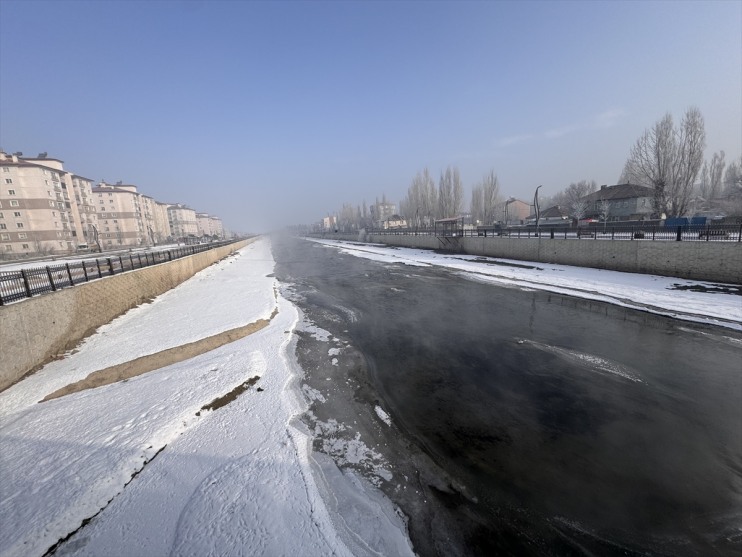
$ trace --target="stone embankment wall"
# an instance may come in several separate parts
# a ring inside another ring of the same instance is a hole
[[[537,262],[561,264],[666,276],[723,283],[742,284],[742,243],[726,241],[693,241],[677,242],[673,241],[576,239],[552,239],[547,236],[535,238],[481,237],[468,237],[441,239],[431,236],[397,235],[357,235],[327,234],[325,238],[352,241],[363,241],[412,248],[439,249],[468,254]]]
[[[0,390],[7,388],[26,374],[76,345],[80,340],[93,333],[96,329],[132,308],[161,294],[178,285],[212,264],[253,241],[250,239],[196,254],[169,262],[104,278],[0,307]]]

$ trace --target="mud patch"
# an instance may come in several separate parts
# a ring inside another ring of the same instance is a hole
[[[201,415],[201,411],[214,410],[221,408],[234,401],[237,397],[248,389],[260,379],[260,376],[254,376],[238,386],[228,393],[217,398],[202,407],[200,411],[196,413],[196,417]]]
[[[670,289],[673,290],[678,290],[705,293],[718,293],[742,296],[742,286],[738,286],[721,284],[706,285],[698,284],[683,285],[675,283]]]
[[[269,319],[264,319],[196,341],[109,367],[92,373],[82,380],[68,385],[44,397],[40,402],[47,401],[81,391],[118,382],[177,363],[190,359],[212,350],[241,339],[266,327],[279,311],[274,309]]]

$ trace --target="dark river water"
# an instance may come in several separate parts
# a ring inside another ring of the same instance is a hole
[[[304,240],[275,238],[276,277],[295,288],[297,302],[308,318],[358,349],[369,386],[361,402],[384,405],[403,439],[390,444],[388,458],[399,463],[398,477],[430,465],[426,478],[444,474],[446,481],[420,480],[418,493],[403,492],[392,482],[381,487],[407,513],[413,545],[420,554],[471,555],[742,555],[742,341],[739,334],[548,293],[481,284],[444,270],[382,263],[357,258]]]

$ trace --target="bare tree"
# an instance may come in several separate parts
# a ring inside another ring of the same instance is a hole
[[[611,208],[611,202],[606,199],[601,199],[598,205],[599,213],[600,220],[602,220],[604,224],[604,232],[607,225],[607,221],[609,217]]]
[[[724,175],[724,193],[727,194],[733,193],[738,191],[742,191],[742,155],[740,158],[731,162],[728,166]]]
[[[483,188],[480,183],[472,188],[471,197],[470,209],[474,223],[484,223],[483,196]]]
[[[556,206],[562,207],[574,213],[573,208],[581,199],[597,190],[597,183],[593,180],[580,180],[582,181],[572,183],[564,189],[546,200],[542,205],[543,207]]]
[[[464,192],[458,167],[454,166],[452,172],[452,212],[451,216],[459,216],[463,211],[463,204]]]
[[[709,188],[708,195],[703,197],[709,199],[716,199],[722,192],[722,180],[725,163],[724,159],[725,155],[724,151],[720,151],[719,153],[714,153],[710,164],[708,173],[709,183]]]
[[[484,176],[482,181],[483,199],[483,222],[488,225],[494,223],[496,219],[496,208],[500,201],[499,186],[499,182],[494,170],[490,170],[490,172]]]
[[[702,166],[705,143],[704,121],[699,109],[691,106],[686,112],[679,129],[675,129],[672,116],[668,113],[650,129],[645,131],[630,151],[622,176],[622,181],[647,186],[654,189],[653,204],[656,214],[682,215],[687,212],[694,182]]]
[[[453,177],[451,167],[448,167],[445,172],[441,172],[438,191],[438,213],[440,218],[446,218],[454,216],[453,211],[454,196],[453,191]]]
[[[570,215],[577,223],[584,218],[588,207],[588,202],[582,199],[576,199],[569,204]]]

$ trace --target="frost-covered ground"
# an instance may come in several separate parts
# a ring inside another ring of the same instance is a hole
[[[353,472],[340,472],[328,458],[311,453],[311,437],[296,417],[305,410],[293,353],[294,329],[300,321],[299,311],[281,295],[272,273],[274,264],[268,240],[262,239],[203,271],[180,286],[112,321],[82,343],[78,349],[0,394],[0,556],[40,556],[72,533],[58,548],[56,555],[327,555],[412,554],[402,521],[392,504]],[[44,396],[97,370],[270,317],[278,309],[268,326],[239,340],[193,358],[130,379],[41,403]],[[204,409],[219,398],[225,405]]]
[[[356,437],[324,447],[330,457],[312,452],[312,434],[328,437],[326,429],[343,425],[332,421],[318,422],[311,432],[297,418],[319,393],[301,383],[294,350],[297,329],[313,331],[296,307],[284,298],[272,274],[274,263],[268,239],[262,239],[203,271],[180,286],[131,311],[98,330],[74,351],[0,394],[0,556],[41,556],[61,540],[56,555],[228,555],[391,555],[412,554],[402,519],[393,505],[360,476],[334,464],[365,459],[381,478],[393,473],[377,454]],[[330,248],[389,263],[444,266],[473,279],[522,288],[543,289],[742,330],[742,297],[732,294],[678,290],[675,286],[714,289],[713,285],[676,279],[561,266],[439,254],[427,251],[323,241]],[[119,382],[39,403],[47,395],[98,370],[252,323],[270,318],[270,325],[244,338],[188,360]],[[333,344],[327,351],[330,367],[340,350]],[[390,416],[377,405],[375,414],[389,426]],[[317,338],[330,339],[329,333],[316,329]]]
[[[646,275],[553,264],[454,254],[443,254],[428,250],[392,247],[382,245],[312,239],[319,243],[352,255],[378,261],[419,266],[438,266],[453,270],[470,279],[506,286],[542,290],[593,300],[605,302],[685,320],[722,326],[742,331],[742,287],[652,275]]]

